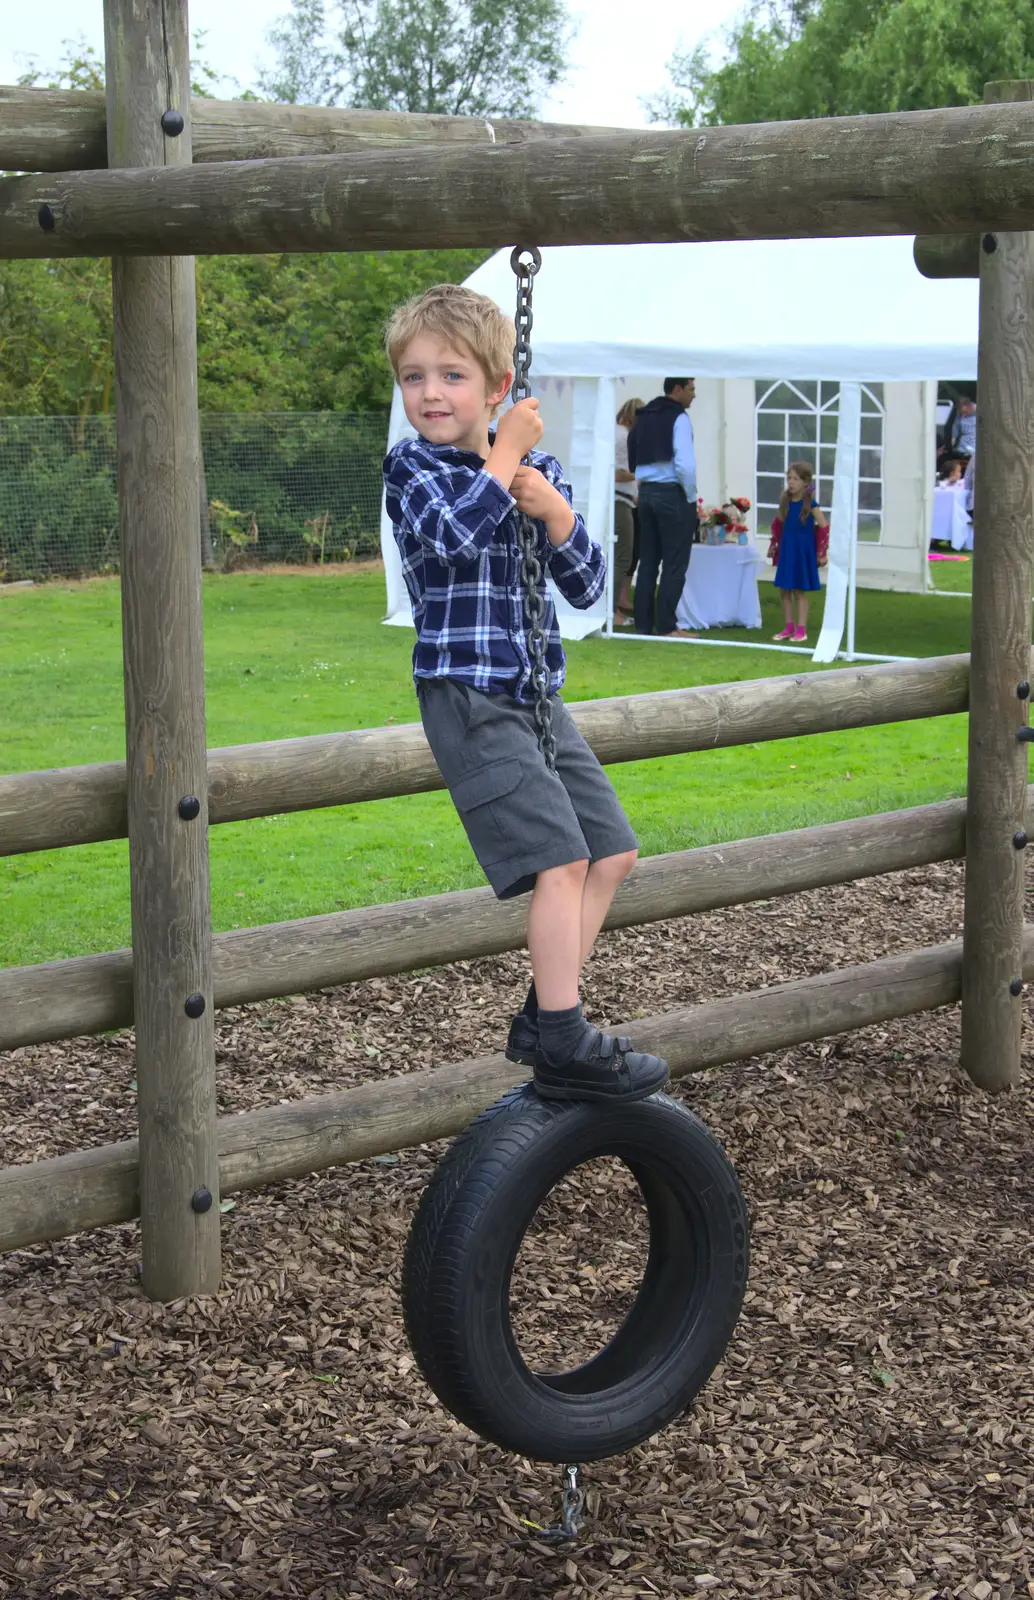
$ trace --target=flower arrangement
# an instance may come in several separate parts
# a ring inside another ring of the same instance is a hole
[[[742,519],[751,508],[751,501],[745,497],[733,497],[720,506],[705,509],[702,499],[697,500],[701,530],[706,530],[705,542],[714,544],[723,543],[745,543],[749,525]]]

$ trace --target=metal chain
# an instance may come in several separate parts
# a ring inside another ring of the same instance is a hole
[[[541,590],[542,568],[537,552],[537,535],[532,521],[522,511],[518,523],[518,541],[521,554],[521,576],[524,592],[524,610],[528,625],[528,643],[531,660],[531,680],[535,699],[534,710],[539,746],[548,768],[556,770],[556,741],[553,732],[549,695],[550,673],[545,658],[547,640],[542,625],[546,612],[546,600]],[[510,265],[517,279],[516,343],[514,353],[514,377],[510,397],[515,404],[531,395],[530,383],[533,279],[541,265],[541,253],[534,246],[517,246],[511,252]]]
[[[537,1542],[555,1545],[568,1544],[576,1541],[580,1534],[585,1504],[585,1495],[578,1485],[578,1465],[567,1465],[563,1469],[566,1481],[562,1496],[561,1522],[549,1529],[526,1519],[520,1519],[534,1530],[532,1538],[516,1541],[520,1545]]]
[[[578,1485],[578,1465],[569,1465],[564,1468],[567,1480],[562,1496],[562,1506],[560,1524],[553,1528],[545,1530],[542,1536],[547,1542],[572,1542],[578,1538],[585,1501],[585,1495]]]

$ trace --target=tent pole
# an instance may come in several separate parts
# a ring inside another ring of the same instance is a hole
[[[825,663],[836,659],[841,653],[846,618],[853,615],[853,601],[856,571],[859,457],[860,441],[861,387],[857,381],[840,384],[834,487],[830,515],[829,562],[822,628],[814,650],[813,661]],[[849,659],[854,650],[853,628],[848,645]]]
[[[613,621],[615,601],[615,540],[614,489],[616,462],[616,435],[614,423],[610,415],[614,409],[616,385],[614,380],[599,378],[597,386],[596,425],[597,435],[594,465],[600,470],[602,481],[601,490],[605,490],[603,519],[605,546],[607,557],[605,634],[613,635]]]
[[[858,535],[857,521],[850,540],[847,609],[847,626],[846,659],[850,662],[856,658],[855,647]]]

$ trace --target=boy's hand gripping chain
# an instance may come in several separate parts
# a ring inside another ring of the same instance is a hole
[[[528,640],[532,663],[532,684],[535,696],[534,712],[538,731],[538,742],[548,768],[555,771],[556,742],[553,734],[549,690],[550,675],[545,659],[546,638],[541,625],[546,611],[546,602],[539,589],[542,567],[537,555],[537,537],[533,524],[526,514],[519,513],[518,540],[522,556],[521,575],[524,588],[524,608],[528,623]],[[510,397],[515,404],[531,395],[530,382],[533,278],[541,266],[541,255],[538,248],[517,246],[511,253],[510,263],[517,280],[516,342],[514,354],[514,378]],[[526,254],[531,258],[528,263],[521,259]]]

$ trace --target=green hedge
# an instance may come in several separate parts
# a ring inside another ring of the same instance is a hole
[[[216,559],[226,566],[239,559],[237,543],[248,560],[287,562],[341,559],[378,550],[382,459],[387,429],[387,413],[327,414],[201,414],[201,432]],[[118,570],[118,520],[115,478],[115,427],[110,414],[81,417],[0,417],[0,580],[75,577]]]

